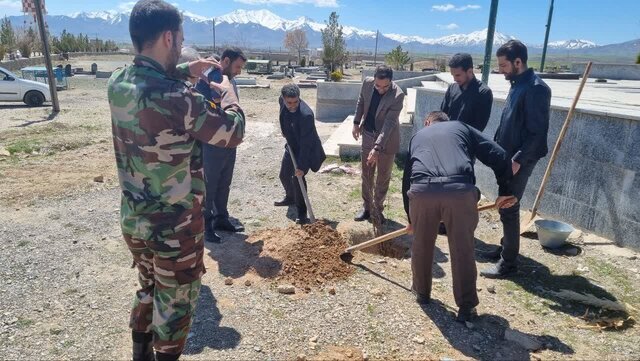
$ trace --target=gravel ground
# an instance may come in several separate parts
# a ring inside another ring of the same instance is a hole
[[[246,140],[240,147],[230,202],[230,213],[245,225],[246,233],[234,235],[223,233],[223,244],[207,246],[202,292],[184,360],[272,360],[304,358],[349,360],[374,359],[639,359],[639,327],[627,324],[622,330],[601,332],[581,328],[596,310],[549,295],[548,290],[565,288],[618,299],[639,309],[640,281],[638,254],[586,233],[572,235],[573,246],[555,254],[541,249],[537,241],[523,239],[521,272],[513,279],[497,281],[479,279],[480,318],[467,326],[455,322],[447,239],[439,236],[434,269],[433,303],[421,308],[410,294],[411,270],[409,258],[392,258],[357,251],[354,261],[355,272],[348,279],[292,295],[278,294],[273,275],[253,273],[245,261],[253,257],[275,262],[260,251],[263,246],[248,236],[265,229],[290,227],[293,213],[271,204],[283,195],[277,174],[284,144],[277,125],[277,93],[283,82],[273,82],[270,89],[241,89],[241,100],[249,120]],[[41,121],[49,115],[46,108],[32,109],[0,105],[0,147],[19,150],[9,157],[0,157],[0,250],[0,353],[3,359],[126,359],[130,357],[130,334],[127,327],[128,313],[137,280],[127,248],[121,240],[118,223],[119,196],[111,147],[108,108],[104,97],[106,81],[76,78],[72,90],[60,93],[63,110],[53,122]],[[367,235],[370,226],[350,222],[359,205],[358,176],[313,173],[308,180],[315,213],[345,231]],[[484,212],[477,232],[479,252],[496,245],[500,229],[497,212]],[[395,169],[389,200],[389,230],[405,224],[399,192],[400,170]],[[534,353],[505,338],[507,328],[517,329],[541,343],[542,349]],[[317,124],[320,134],[325,140],[337,124]],[[304,89],[302,97],[315,107],[315,89]],[[405,252],[411,238],[395,241],[396,248]],[[31,151],[23,145],[38,142],[39,151]],[[224,285],[227,278],[233,279],[233,285]],[[92,180],[103,175],[103,183]],[[478,268],[486,266],[479,257]]]

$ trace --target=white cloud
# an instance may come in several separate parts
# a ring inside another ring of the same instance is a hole
[[[456,11],[460,12],[461,11],[472,10],[476,10],[481,8],[481,6],[479,5],[466,5],[457,7],[452,4],[448,3],[447,4],[437,5],[433,5],[432,7],[432,11],[442,11],[440,12]]]
[[[0,12],[0,16],[8,15],[20,15],[22,11],[22,5],[20,0],[0,0]]]
[[[135,1],[130,1],[128,2],[120,3],[117,8],[119,12],[125,12],[130,13],[137,2]]]
[[[298,5],[307,4],[312,5],[316,7],[339,7],[338,0],[233,0],[236,2],[252,5]]]
[[[200,3],[206,1],[204,0],[188,0],[188,1],[196,3]]]
[[[449,23],[451,24],[443,25],[439,25],[441,24],[436,25],[439,29],[444,30],[454,30],[459,28],[459,26],[458,25],[454,23]]]

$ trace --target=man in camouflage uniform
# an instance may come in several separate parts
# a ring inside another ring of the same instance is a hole
[[[200,288],[201,277],[205,272],[203,261],[203,222],[202,205],[204,194],[201,142],[223,147],[235,147],[243,140],[245,119],[232,90],[223,96],[221,108],[216,107],[175,77],[200,74],[206,69],[220,64],[211,60],[201,60],[176,66],[183,39],[181,15],[175,7],[161,0],[141,0],[133,8],[130,19],[130,31],[136,54],[133,65],[116,71],[109,81],[108,95],[112,118],[113,139],[121,191],[121,225],[124,238],[132,254],[139,273],[140,288],[136,293],[130,321],[132,331],[134,360],[154,360],[164,360],[177,360],[182,352],[188,335]]]

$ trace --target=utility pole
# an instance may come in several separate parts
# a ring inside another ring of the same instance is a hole
[[[379,32],[377,29],[376,34],[375,50],[374,55],[374,67],[378,66],[377,65],[377,60],[378,42]]]
[[[215,18],[212,19],[213,37],[213,53],[216,53],[216,27]]]
[[[496,21],[498,4],[499,0],[492,0],[491,4],[488,27],[483,67],[482,76],[482,80],[484,84],[488,85],[489,76],[491,69],[492,48],[495,30],[495,25]]]
[[[544,72],[544,68],[545,64],[548,41],[552,19],[553,13],[554,4],[554,0],[550,0],[550,4],[548,16],[548,20],[546,26],[546,30],[544,42],[542,55],[540,68],[539,72]]]
[[[50,54],[49,42],[46,29],[45,28],[44,17],[42,11],[42,4],[41,0],[35,0],[35,9],[39,30],[43,45],[43,49],[48,76],[49,87],[53,108],[53,112],[56,113],[60,112],[60,108],[58,99],[57,94],[57,90]]]

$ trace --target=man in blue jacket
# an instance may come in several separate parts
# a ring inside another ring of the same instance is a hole
[[[517,40],[510,40],[499,48],[496,53],[500,71],[511,84],[510,90],[502,113],[500,123],[494,138],[499,145],[503,147],[512,161],[512,169],[514,177],[511,183],[513,194],[518,200],[522,199],[528,180],[539,159],[543,158],[548,153],[547,138],[549,125],[551,90],[547,85],[532,69],[527,67],[527,47],[521,42]],[[503,226],[503,236],[500,247],[493,253],[489,255],[490,258],[499,259],[498,263],[482,271],[480,275],[490,278],[502,278],[517,272],[517,258],[519,253],[520,235],[519,202],[512,207],[499,210],[500,215]]]
[[[297,169],[294,169],[289,149],[285,147],[279,176],[285,191],[285,198],[281,201],[274,202],[274,206],[286,206],[295,205],[297,209],[297,215],[296,224],[308,223],[307,208],[297,179],[298,175],[303,178],[304,187],[307,188],[305,177],[309,170],[317,172],[326,158],[322,145],[315,126],[314,113],[306,103],[300,99],[300,90],[296,84],[286,84],[281,90],[279,119],[282,133],[292,151],[297,163]]]

